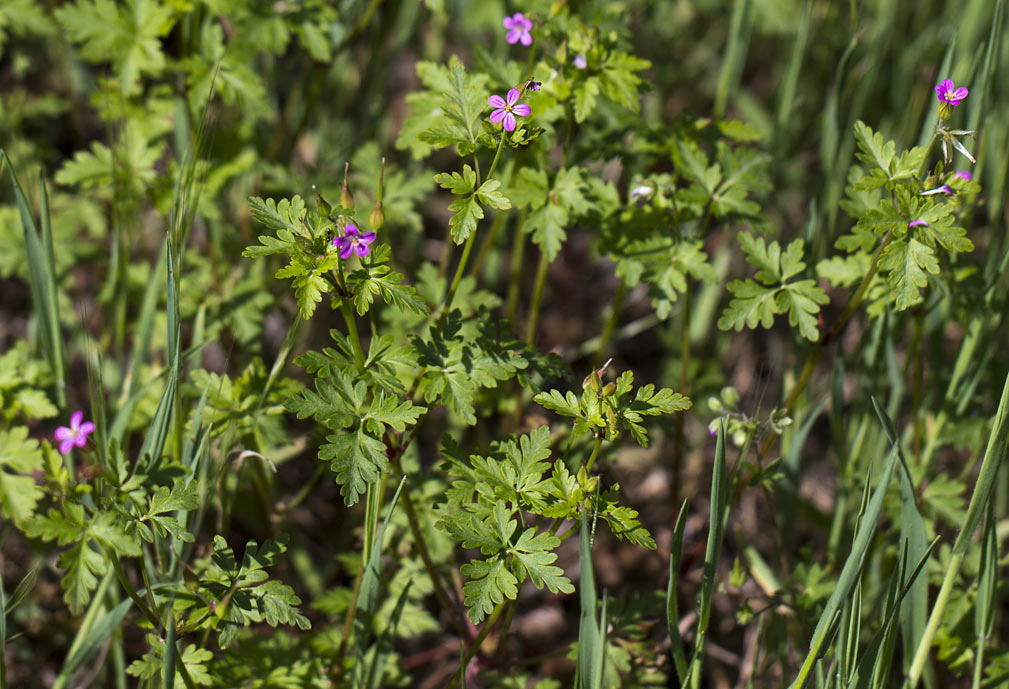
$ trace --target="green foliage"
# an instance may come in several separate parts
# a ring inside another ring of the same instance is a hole
[[[551,261],[556,258],[566,237],[566,228],[576,217],[589,211],[591,206],[585,194],[586,188],[580,168],[572,167],[559,171],[551,184],[545,171],[529,168],[521,168],[513,188],[512,197],[517,207],[528,209],[529,213],[524,230],[533,234],[533,240]]]
[[[727,287],[735,297],[720,317],[719,328],[740,330],[744,327],[755,328],[758,324],[765,328],[772,327],[775,315],[788,313],[790,326],[798,326],[801,335],[812,342],[818,339],[817,317],[821,306],[829,301],[825,292],[811,279],[788,281],[806,269],[803,259],[804,242],[800,239],[794,240],[783,251],[777,241],[766,245],[764,239],[740,232],[739,240],[750,264],[758,269],[753,279],[731,281]]]
[[[8,430],[0,430],[0,509],[5,517],[21,527],[33,516],[37,503],[43,496],[43,492],[36,483],[32,474],[44,468],[43,450],[36,440],[28,437],[28,429],[22,426],[16,426]]]
[[[7,351],[0,355],[0,408],[3,419],[9,422],[20,415],[27,420],[35,420],[55,417],[59,412],[43,389],[51,382],[51,375],[48,367],[44,361],[32,357],[25,342],[19,340]]]
[[[370,397],[365,381],[354,382],[344,371],[335,370],[328,377],[316,379],[316,391],[306,390],[287,401],[286,407],[300,418],[313,417],[328,428],[339,432],[326,436],[327,442],[320,447],[319,459],[329,461],[347,505],[355,504],[368,485],[377,481],[388,471],[387,444],[382,440],[387,428],[401,433],[409,425],[413,425],[426,408],[382,391]]]
[[[283,623],[306,630],[311,628],[310,621],[296,609],[302,602],[290,586],[269,578],[266,568],[274,566],[279,556],[286,551],[286,538],[265,541],[260,547],[255,540],[247,542],[241,561],[237,560],[235,553],[224,538],[218,535],[214,539],[213,555],[196,568],[195,598],[188,614],[190,622],[216,631],[219,647],[226,648],[236,640],[241,629],[249,625],[265,622],[273,627]]]

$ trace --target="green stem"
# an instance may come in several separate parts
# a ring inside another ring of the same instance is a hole
[[[916,176],[917,178],[921,179],[927,164],[927,162],[937,139],[939,135],[938,124],[936,130],[932,135],[926,149],[926,151],[919,166]]]
[[[587,473],[591,471],[597,459],[603,440],[601,436],[596,438],[590,456],[584,466]]]
[[[964,557],[965,551],[954,552],[949,564],[938,595],[933,606],[931,614],[913,659],[911,667],[903,684],[903,689],[915,689],[926,665],[933,640],[940,624],[942,616],[947,605],[958,573]]]
[[[618,320],[626,293],[626,283],[621,279],[617,290],[612,301],[609,314],[599,341],[599,345],[591,363],[591,369],[597,369],[609,345]]]
[[[692,281],[688,274],[683,297],[683,316],[681,325],[680,360],[680,371],[677,391],[685,395],[689,392],[687,387],[690,358],[690,332]],[[684,434],[685,415],[679,413],[675,418],[673,456],[673,473],[671,482],[672,504],[678,504],[682,479],[681,475],[683,462]]]
[[[520,214],[515,230],[511,254],[511,260],[506,312],[509,322],[513,324],[516,322],[520,292],[520,286],[525,248],[525,235],[524,228],[527,211],[523,210]]]
[[[466,668],[484,641],[500,615],[508,599],[505,599],[495,607],[490,616],[485,621],[478,635],[465,654],[460,664],[460,668],[449,683],[449,689],[454,689],[459,683],[465,673]]]
[[[125,591],[148,621],[157,629],[161,626],[161,622],[140,596],[136,592],[130,584],[123,569],[122,564],[117,554],[107,550],[108,555],[118,578]],[[180,654],[176,653],[176,669],[182,677],[187,689],[196,689],[196,686],[185,665]],[[170,615],[171,624],[174,624],[174,617]]]
[[[365,367],[365,357],[360,340],[353,311],[348,300],[345,298],[341,300],[340,309],[348,329],[349,338],[353,347],[355,359],[357,365],[360,371],[363,371]]]
[[[545,251],[541,251],[535,281],[533,297],[526,329],[525,342],[531,346],[534,345],[535,337],[547,272],[549,264],[549,260]]]
[[[796,382],[784,403],[782,408],[785,414],[789,413],[798,398],[804,390],[819,360],[827,347],[842,331],[863,300],[868,287],[878,270],[878,266],[881,255],[893,237],[892,228],[884,237],[865,276],[846,307],[828,334],[815,344]],[[760,447],[760,457],[769,452],[778,435],[771,433]]]
[[[449,313],[459,284],[465,271],[466,265],[474,243],[475,242],[476,232],[474,228],[467,239],[465,246],[454,276],[445,298],[442,310],[442,318]]]

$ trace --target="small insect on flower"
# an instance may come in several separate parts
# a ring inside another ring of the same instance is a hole
[[[938,96],[939,101],[955,106],[960,105],[958,104],[968,96],[968,89],[965,87],[955,88],[955,84],[952,80],[947,78],[935,86],[935,90]]]
[[[532,113],[529,104],[517,104],[521,94],[519,90],[513,88],[508,91],[506,100],[497,95],[490,96],[487,103],[495,109],[490,116],[490,121],[495,124],[501,123],[505,131],[514,131],[516,127],[516,121],[515,116],[528,116]]]
[[[61,426],[57,428],[54,434],[55,439],[59,442],[59,449],[62,454],[66,454],[70,452],[74,446],[83,448],[87,440],[87,436],[95,430],[95,426],[93,422],[89,421],[83,422],[83,411],[76,411],[71,415],[70,426]]]
[[[530,32],[533,26],[532,21],[525,17],[520,11],[509,17],[503,18],[503,26],[509,30],[505,40],[510,44],[521,42],[523,46],[529,47],[532,42],[532,37]]]
[[[338,248],[340,257],[344,259],[350,258],[353,252],[362,258],[370,253],[370,244],[375,241],[376,236],[376,232],[361,233],[356,225],[350,224],[345,227],[345,234],[334,238],[332,242],[334,246]]]

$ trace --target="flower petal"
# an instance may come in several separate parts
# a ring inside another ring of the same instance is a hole
[[[95,429],[94,423],[90,421],[85,421],[80,427],[79,431],[82,435],[86,436],[92,433]]]
[[[503,122],[503,128],[507,131],[514,131],[516,127],[516,121],[515,116],[509,112],[505,114]]]
[[[507,96],[507,104],[511,105],[517,102],[521,96],[520,90],[512,88],[508,91]]]
[[[522,33],[521,29],[516,27],[511,30],[506,36],[506,42],[513,45],[519,41],[521,37]]]
[[[969,93],[967,87],[960,87],[955,90],[951,95],[951,99],[961,100],[965,99]]]
[[[62,454],[66,454],[70,452],[74,446],[74,442],[73,438],[68,438],[60,443],[59,449]]]
[[[503,26],[507,29],[513,29],[515,25],[515,21],[513,17],[506,16],[503,20]]]
[[[346,227],[346,236],[351,237],[356,237],[359,235],[359,231],[356,225],[352,224],[348,224]]]
[[[60,426],[55,430],[54,434],[54,438],[58,441],[64,441],[68,439],[72,439],[74,435],[73,431],[68,427],[64,426]]]
[[[529,116],[531,113],[531,107],[527,104],[518,104],[513,107],[512,111],[515,115],[522,116]]]
[[[365,245],[370,244],[375,241],[376,236],[375,232],[363,233],[359,238],[359,242],[365,244]]]
[[[520,22],[523,29],[527,32],[533,28],[533,24],[531,20],[523,16]]]
[[[342,259],[350,258],[353,252],[354,248],[352,243],[348,243],[340,249],[339,254]]]
[[[87,437],[84,435],[77,435],[71,442],[78,447],[84,447],[87,441]]]
[[[523,32],[520,39],[523,46],[528,47],[532,44],[532,36],[528,30]]]
[[[70,428],[75,431],[78,430],[83,419],[83,411],[76,411],[71,415],[70,424]]]
[[[333,238],[332,245],[338,248],[341,248],[349,243],[351,241],[346,237],[338,236]]]
[[[493,111],[490,116],[490,121],[495,124],[500,123],[507,113],[507,111],[503,107]]]
[[[488,104],[492,107],[499,108],[503,108],[506,104],[504,100],[501,96],[497,95],[493,95],[488,98]]]
[[[936,93],[940,95],[941,98],[945,93],[954,89],[954,82],[950,79],[944,79],[940,84],[936,85],[935,89]]]
[[[358,256],[363,257],[369,254],[370,249],[368,245],[363,243],[359,243],[354,246],[354,250]]]
[[[962,178],[966,181],[970,181],[972,178],[972,172],[965,170],[959,170],[955,172],[955,176]]]

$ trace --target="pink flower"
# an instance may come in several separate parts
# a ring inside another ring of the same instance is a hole
[[[971,181],[972,177],[972,173],[967,170],[959,170],[955,172],[955,176],[961,178],[965,181]]]
[[[968,96],[968,89],[964,87],[956,88],[954,82],[950,79],[946,79],[934,87],[940,101],[956,107],[960,102]]]
[[[928,222],[919,218],[908,223],[908,228],[919,226],[927,226]]]
[[[62,454],[66,454],[70,452],[74,446],[80,447],[84,447],[87,440],[87,436],[95,430],[95,424],[89,421],[82,423],[83,417],[83,411],[76,411],[71,415],[70,426],[61,426],[57,428],[54,434],[55,439],[60,443],[59,449]]]
[[[372,232],[361,234],[356,226],[349,223],[346,227],[344,236],[338,236],[333,239],[333,245],[338,248],[340,257],[344,259],[350,258],[353,252],[362,257],[368,255],[370,249],[369,245],[375,241],[376,233]]]
[[[489,105],[496,108],[490,115],[490,121],[495,124],[501,123],[505,131],[514,131],[516,127],[516,121],[515,116],[528,116],[532,113],[529,104],[516,104],[521,95],[519,90],[513,88],[508,91],[506,100],[497,95],[490,96],[488,100]]]
[[[506,16],[503,20],[503,26],[509,30],[505,40],[510,44],[514,44],[520,42],[527,47],[531,45],[532,41],[532,37],[530,31],[533,26],[532,22],[524,16],[520,11],[509,17]]]
[[[584,70],[587,66],[587,60],[585,56],[580,54],[573,57],[573,63],[576,68]]]

